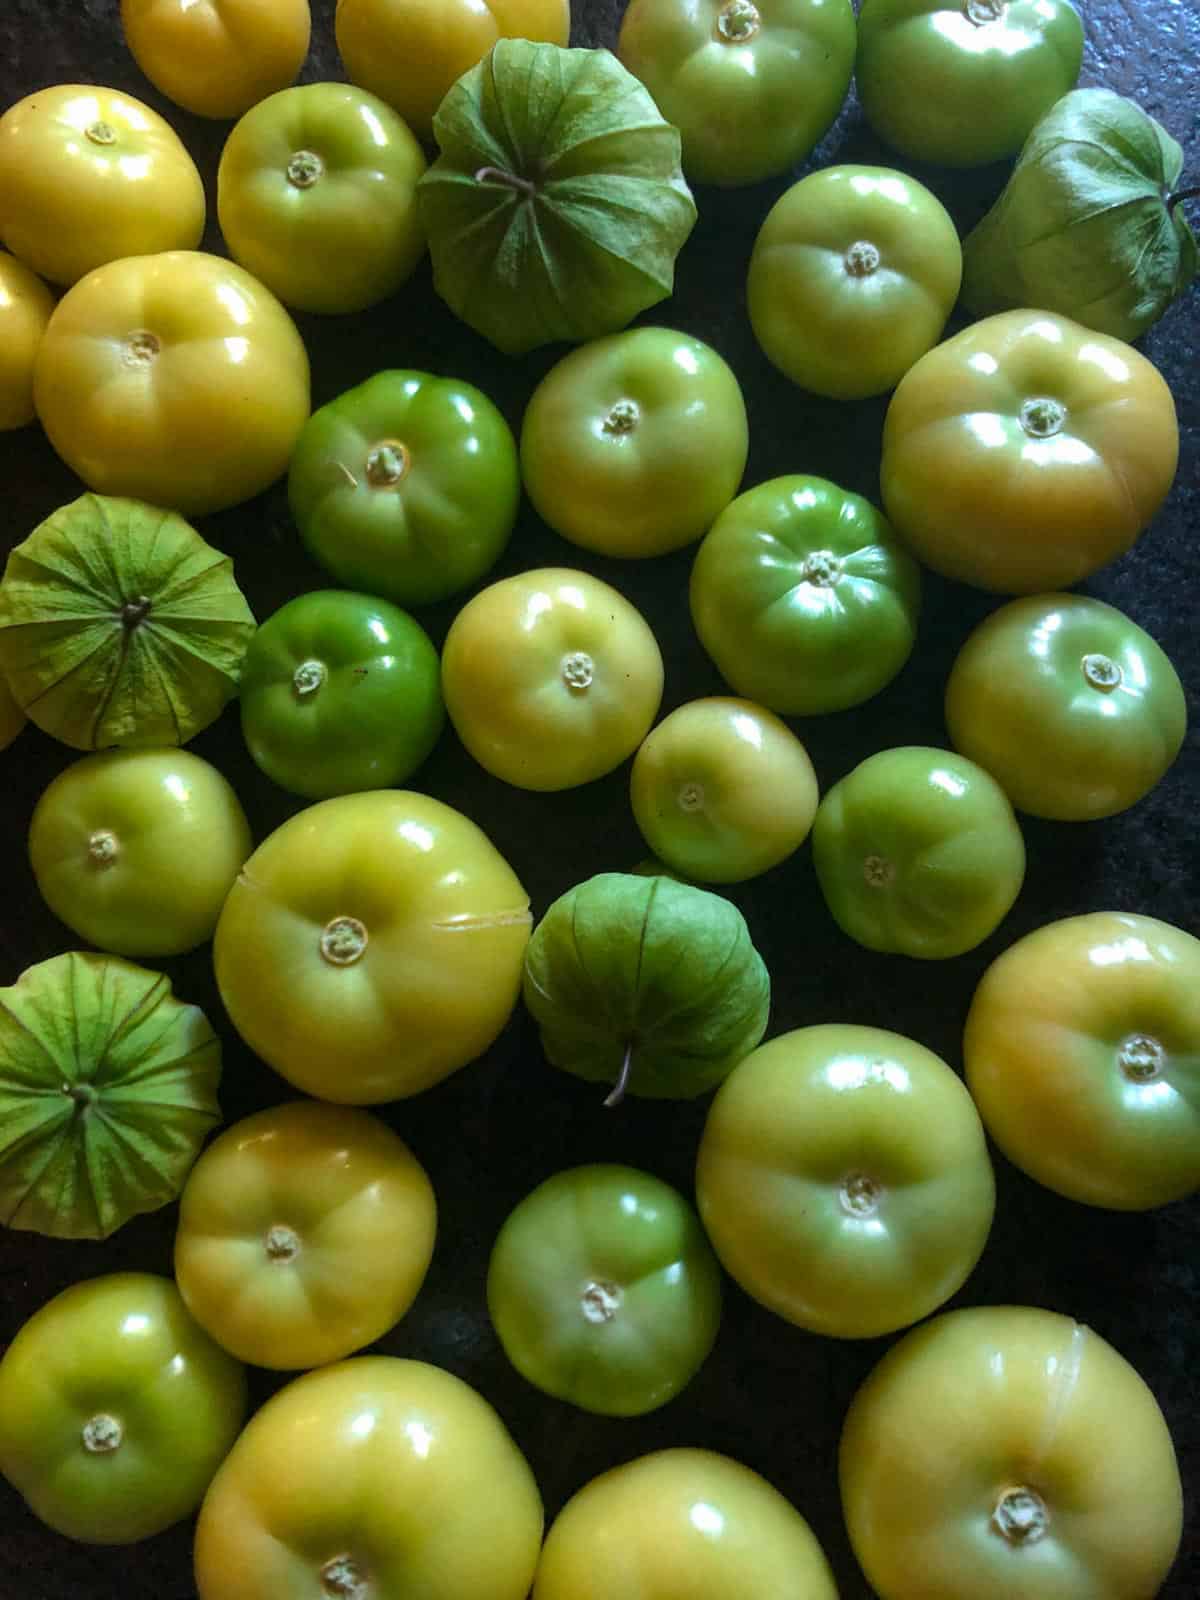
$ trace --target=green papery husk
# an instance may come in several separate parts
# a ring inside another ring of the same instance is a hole
[[[555,900],[537,926],[525,954],[524,1001],[540,1027],[543,1047],[551,1063],[586,1080],[617,1084],[630,1049],[629,1093],[654,1098],[693,1098],[713,1088],[760,1042],[766,1028],[770,1002],[770,979],[740,911],[723,897],[665,876],[602,872]]]
[[[1183,156],[1179,144],[1132,100],[1105,89],[1082,89],[1065,95],[1032,130],[1002,195],[965,241],[962,303],[975,317],[1025,307],[1056,312],[1111,336],[1131,341],[1151,326],[1190,285],[1197,271],[1197,244],[1181,207],[1166,204],[1181,179]]]
[[[44,731],[75,748],[181,745],[211,723],[237,691],[243,657],[257,623],[234,577],[231,559],[207,543],[180,515],[133,500],[86,494],[53,513],[10,553],[0,585],[0,666],[21,709]],[[130,628],[122,622],[123,606],[145,601],[145,618]]]
[[[675,258],[696,221],[696,205],[682,173],[680,134],[662,117],[648,91],[608,50],[578,49],[505,38],[450,88],[433,120],[440,155],[418,183],[418,202],[429,243],[435,288],[454,312],[504,352],[516,355],[550,341],[584,341],[623,328],[641,311],[667,297],[673,289]],[[477,174],[490,168],[528,181],[534,193]]]
[[[72,951],[28,968],[13,986],[0,990],[0,1224],[64,1238],[104,1238],[136,1214],[158,1208],[177,1196],[207,1134],[221,1120],[216,1094],[222,1065],[220,1043],[200,1008],[174,999],[169,978],[116,957]]]

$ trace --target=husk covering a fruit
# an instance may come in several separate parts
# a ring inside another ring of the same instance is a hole
[[[428,237],[436,290],[455,313],[507,354],[520,353],[552,340],[584,341],[623,328],[641,311],[667,297],[673,289],[675,258],[697,219],[696,205],[682,172],[680,133],[662,117],[647,89],[607,50],[569,48],[504,38],[450,88],[433,120],[440,154],[417,185],[421,216]]]
[[[237,690],[242,661],[256,622],[234,578],[231,560],[204,540],[181,516],[137,501],[87,494],[53,513],[10,553],[0,587],[0,666],[20,707],[44,731],[78,749],[183,744],[213,721]]]
[[[1197,244],[1176,194],[1184,159],[1178,143],[1133,101],[1106,89],[1082,89],[1065,95],[1033,128],[1001,197],[964,242],[963,304],[976,317],[1027,307],[1057,312],[1098,331],[1129,341],[1146,331],[1191,284],[1197,270]]]
[[[691,1098],[712,1089],[760,1042],[768,1023],[770,980],[741,912],[726,898],[665,876],[602,872],[572,889],[551,905],[535,929],[525,954],[524,1001],[540,1027],[543,1048],[551,1063],[578,1076],[647,1097]]]
[[[105,1238],[137,1213],[156,1209],[176,1197],[206,1135],[221,1119],[216,1095],[221,1065],[220,1043],[200,1008],[174,999],[168,978],[116,957],[73,951],[29,967],[12,987],[0,990],[0,1223],[64,1238]]]

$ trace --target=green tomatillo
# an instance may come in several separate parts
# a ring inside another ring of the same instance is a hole
[[[747,305],[755,337],[772,363],[803,388],[836,399],[859,399],[887,391],[938,340],[959,292],[963,264],[958,232],[947,210],[929,189],[904,173],[881,167],[842,164],[813,172],[789,188],[772,207],[757,235],[747,277]]]
[[[184,744],[213,721],[237,691],[241,665],[256,622],[234,577],[231,559],[207,543],[181,516],[134,500],[86,494],[51,514],[10,552],[0,586],[0,666],[17,705],[44,731],[78,749],[100,749],[111,745],[162,746]]]
[[[630,804],[641,833],[663,869],[682,879],[714,883],[741,882],[775,867],[798,848],[810,830],[818,802],[818,782],[805,746],[779,717],[750,701],[715,695],[683,703],[653,728],[637,751],[630,774]]]
[[[1038,119],[1075,85],[1081,68],[1084,34],[1081,16],[1069,0],[863,0],[859,14],[855,71],[858,96],[869,124],[880,137],[911,159],[954,167],[977,167],[1015,154]]]
[[[993,777],[969,760],[946,750],[916,746],[885,749],[866,759],[830,789],[819,806],[812,833],[813,856],[819,883],[831,913],[841,929],[865,948],[925,959],[947,959],[972,949],[992,933],[1015,902],[1026,871],[1024,842],[1010,803]]]
[[[692,1379],[716,1340],[721,1308],[720,1274],[714,1254],[692,1208],[674,1188],[648,1173],[618,1165],[588,1165],[557,1173],[521,1201],[502,1226],[490,1258],[487,1283],[489,1313],[506,1354],[520,1373],[534,1385],[587,1411],[616,1416],[640,1415],[667,1403]]]
[[[11,987],[0,989],[0,1223],[61,1238],[104,1239],[134,1216],[174,1200],[205,1138],[220,1120],[217,1090],[221,1072],[221,1043],[200,1008],[174,998],[169,978],[117,957],[86,952],[68,952],[30,966]]]
[[[0,1471],[23,1494],[33,1512],[60,1535],[92,1544],[127,1544],[151,1537],[193,1513],[240,1429],[248,1405],[243,1365],[223,1350],[192,1320],[172,1280],[145,1272],[118,1272],[76,1283],[42,1306],[18,1331],[0,1359]]]
[[[993,1218],[995,1186],[981,1119],[959,1076],[938,1056],[914,1040],[882,1029],[843,1024],[804,1027],[777,1036],[750,1054],[721,1086],[709,1112],[698,1153],[696,1183],[701,1218],[723,1264],[749,1294],[780,1316],[815,1333],[840,1338],[876,1337],[928,1316],[962,1286],[984,1249]]]
[[[255,635],[243,668],[240,699],[242,731],[251,754],[260,768],[282,787],[311,799],[401,785],[430,754],[445,723],[438,653],[426,632],[408,613],[385,601],[344,590],[320,590],[297,596],[268,618]]]
[[[515,440],[499,409],[472,384],[413,370],[387,370],[344,392],[315,412],[300,435],[289,469],[288,494],[292,513],[308,553],[340,583],[409,607],[441,600],[477,581],[499,557],[513,529],[520,495],[520,478]]]
[[[1172,391],[1153,363],[1133,347],[1050,312],[1019,308],[978,321],[928,351],[901,379],[885,414],[880,479],[883,503],[891,523],[918,560],[945,576],[999,593],[1030,594],[1069,587],[1129,549],[1150,522],[1172,485],[1179,457],[1179,431]]]
[[[109,749],[88,754],[62,770],[42,793],[31,815],[28,840],[30,865],[46,905],[75,933],[106,952],[137,958],[175,956],[210,940],[226,897],[253,846],[249,825],[234,789],[217,768],[186,750],[168,748]]]
[[[764,1036],[770,1004],[770,979],[741,912],[725,898],[669,877],[610,872],[595,875],[558,898],[539,921],[526,949],[523,986],[524,1002],[538,1024],[547,1059],[582,1079],[610,1084],[606,1105],[616,1106],[627,1093],[656,1098],[694,1098],[715,1087]]]
[[[946,722],[955,747],[994,776],[1017,809],[1038,817],[1083,821],[1112,815],[1136,803],[1159,781],[1180,751],[1187,724],[1186,699],[1177,672],[1156,642],[1121,611],[1087,595],[1064,593],[1026,597],[1001,606],[968,637],[955,662],[946,687]]]
[[[1158,1594],[1178,1551],[1183,1523],[1183,1491],[1169,1427],[1151,1390],[1132,1365],[1096,1332],[1060,1313],[1023,1305],[981,1305],[947,1311],[916,1328],[892,1346],[858,1389],[846,1415],[838,1453],[844,1525],[865,1578],[863,1591],[888,1600],[1148,1600]]]
[[[1035,125],[999,200],[965,240],[963,302],[975,317],[1029,305],[1058,312],[1096,330],[1128,341],[1139,336],[1189,287],[1197,271],[1197,242],[1183,211],[1183,203],[1200,192],[1182,185],[1183,154],[1179,144],[1132,100],[1106,89],[1088,88],[1067,94]]]
[[[1200,1189],[1200,940],[1182,929],[1148,916],[1105,911],[1070,917],[1041,926],[1009,947],[988,968],[976,989],[966,1021],[962,1048],[967,1082],[991,1137],[1013,1163],[1045,1187],[1082,1204],[1127,1211],[1145,1210],[1187,1197]]]
[[[522,422],[520,448],[523,483],[537,511],[552,528],[576,545],[613,557],[650,557],[668,552],[701,538],[739,489],[749,448],[746,407],[736,375],[716,350],[702,341],[665,327],[642,326],[586,343],[560,360],[533,391]]]
[[[419,143],[399,114],[371,93],[346,83],[310,83],[281,90],[256,104],[234,127],[223,149],[217,179],[218,215],[231,255],[290,307],[310,312],[345,313],[366,309],[395,292],[413,271],[426,246],[417,211],[416,184],[427,165]]]
[[[684,172],[694,182],[726,186],[754,184],[804,160],[838,115],[849,87],[855,56],[855,19],[850,0],[771,0],[761,5],[751,0],[632,0],[624,14],[616,50],[621,61],[648,87],[663,115],[681,131]]]
[[[690,580],[690,611],[700,641],[723,677],[738,694],[784,716],[822,714],[857,705],[880,691],[904,666],[915,640],[920,594],[920,572],[880,512],[866,500],[818,477],[794,475],[772,479],[738,496],[720,516],[698,550]]]
[[[680,132],[662,116],[648,90],[606,49],[570,49],[520,38],[503,38],[448,90],[432,121],[440,154],[418,184],[420,214],[427,233],[435,288],[454,313],[508,355],[558,340],[582,341],[616,331],[673,291],[675,258],[695,223],[698,211],[680,166]]]

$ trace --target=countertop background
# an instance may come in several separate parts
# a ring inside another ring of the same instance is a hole
[[[518,1012],[488,1056],[422,1097],[382,1109],[432,1175],[441,1222],[433,1266],[412,1311],[376,1349],[438,1362],[477,1386],[499,1410],[533,1464],[550,1516],[593,1474],[650,1449],[688,1443],[727,1452],[768,1476],[807,1516],[833,1563],[843,1600],[868,1600],[842,1526],[835,1477],[837,1435],[852,1392],[891,1341],[833,1342],[792,1330],[728,1283],[723,1326],[714,1354],[677,1401],[641,1420],[596,1419],[540,1395],[511,1371],[486,1318],[483,1275],[494,1234],[512,1206],[552,1171],[589,1160],[617,1160],[648,1168],[688,1192],[705,1105],[632,1102],[606,1113],[595,1090],[546,1066],[531,1022]],[[790,863],[733,891],[775,980],[770,1034],[815,1021],[859,1021],[911,1034],[959,1066],[961,1029],[972,990],[990,959],[1025,932],[1058,917],[1102,908],[1144,912],[1200,933],[1200,871],[1197,852],[1200,536],[1200,302],[1193,291],[1141,343],[1175,392],[1183,441],[1178,476],[1167,503],[1134,550],[1081,587],[1126,611],[1162,643],[1188,688],[1192,730],[1173,771],[1130,813],[1092,825],[1022,822],[1030,858],[1022,897],[995,935],[971,954],[931,966],[867,953],[842,936],[824,909],[806,845]],[[998,1204],[994,1233],[979,1267],[952,1304],[1024,1303],[1062,1310],[1093,1326],[1141,1371],[1163,1407],[1178,1451],[1188,1509],[1184,1544],[1162,1600],[1191,1600],[1200,1590],[1200,1197],[1145,1215],[1103,1214],[1043,1192],[997,1156]],[[877,500],[882,400],[845,406],[805,395],[776,373],[757,349],[746,318],[743,281],[755,233],[772,202],[804,169],[849,160],[904,165],[867,130],[853,96],[805,168],[743,191],[697,190],[701,219],[677,262],[678,292],[639,320],[669,324],[707,339],[730,361],[745,387],[752,439],[746,487],[782,472],[812,471]],[[627,806],[627,768],[582,789],[548,797],[514,791],[477,769],[449,730],[414,782],[480,821],[526,883],[536,913],[590,871],[626,868],[646,853]],[[349,319],[298,318],[312,357],[315,406],[383,366],[409,366],[466,378],[494,397],[516,429],[529,393],[563,348],[503,359],[441,306],[424,265],[393,302]],[[228,125],[202,122],[171,106],[143,79],[123,45],[116,0],[1,0],[0,110],[32,89],[67,80],[121,86],[171,119],[201,167],[215,215],[214,172]],[[1082,8],[1088,39],[1081,81],[1133,96],[1190,150],[1185,178],[1200,174],[1200,15],[1195,0],[1095,0]],[[858,710],[793,724],[808,746],[824,790],[872,751],[901,743],[946,744],[940,697],[956,649],[996,600],[929,576],[920,639],[911,663],[885,692]],[[50,1534],[0,1480],[0,1596],[36,1600],[185,1600],[192,1595],[189,1522],[131,1549],[87,1549]],[[555,537],[527,507],[494,577],[546,563],[584,566],[621,588],[652,622],[667,659],[666,709],[722,687],[692,634],[684,596],[692,551],[637,565],[591,558]],[[78,942],[42,905],[28,867],[23,838],[37,795],[74,754],[30,727],[0,761],[0,982]],[[0,1347],[47,1298],[80,1278],[130,1268],[170,1273],[175,1208],[130,1222],[105,1244],[69,1243],[0,1230]],[[260,620],[293,594],[328,582],[303,555],[281,489],[197,526],[235,560],[236,575]],[[0,554],[81,489],[35,427],[0,436]],[[242,1046],[223,1016],[206,949],[163,965],[181,996],[204,1007],[226,1041],[222,1102],[227,1123],[292,1093]],[[258,840],[302,804],[267,782],[244,753],[234,705],[192,745],[235,783]],[[1007,166],[959,174],[908,166],[945,201],[964,234],[1001,190]],[[574,44],[614,45],[623,0],[575,0]],[[334,0],[315,0],[313,46],[303,80],[343,76],[333,42]],[[456,608],[451,603],[418,614],[439,644]],[[252,1373],[256,1403],[285,1379]]]

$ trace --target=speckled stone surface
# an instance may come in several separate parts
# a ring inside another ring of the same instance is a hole
[[[843,1600],[869,1600],[842,1526],[835,1479],[837,1433],[850,1396],[889,1341],[843,1344],[804,1335],[775,1319],[730,1285],[718,1348],[688,1391],[662,1411],[634,1422],[592,1418],[540,1396],[511,1372],[487,1321],[483,1280],[491,1240],[510,1207],[551,1171],[591,1159],[643,1165],[688,1191],[705,1105],[632,1104],[603,1113],[593,1090],[545,1066],[532,1025],[518,1013],[488,1056],[429,1094],[383,1111],[429,1169],[441,1205],[434,1265],[411,1314],[376,1348],[438,1362],[477,1385],[498,1408],[533,1463],[551,1516],[576,1487],[611,1464],[671,1443],[724,1450],[766,1474],[808,1517],[832,1560]],[[1142,342],[1174,390],[1183,440],[1179,472],[1169,500],[1135,549],[1082,587],[1125,610],[1159,639],[1185,679],[1193,727],[1177,765],[1152,795],[1126,815],[1085,827],[1023,821],[1030,865],[1024,893],[998,932],[974,953],[931,968],[863,952],[839,934],[824,910],[807,850],[762,880],[734,891],[775,979],[772,1033],[813,1021],[857,1020],[912,1034],[958,1065],[965,1006],[987,962],[1022,933],[1056,917],[1105,907],[1146,912],[1200,933],[1198,697],[1200,693],[1200,305],[1193,291]],[[1163,1600],[1193,1600],[1200,1591],[1200,1198],[1148,1215],[1105,1215],[1050,1196],[997,1157],[998,1212],[986,1256],[954,1304],[1020,1302],[1060,1309],[1093,1326],[1137,1366],[1158,1396],[1175,1438],[1187,1497],[1186,1539]],[[803,395],[766,364],[751,335],[744,307],[745,268],[760,220],[794,174],[740,192],[699,191],[700,221],[679,260],[676,296],[646,316],[704,336],[734,365],[747,394],[752,440],[747,486],[782,472],[814,471],[876,499],[883,401],[843,407]],[[644,853],[627,805],[625,773],[559,797],[515,793],[475,768],[449,732],[415,782],[479,819],[528,885],[536,912],[588,871],[628,866]],[[402,294],[374,312],[333,322],[303,317],[318,404],[384,365],[419,367],[466,377],[493,396],[516,427],[529,392],[560,350],[506,362],[443,310],[423,266]],[[199,162],[211,197],[224,126],[179,114],[144,81],[123,47],[115,0],[1,0],[0,109],[31,89],[66,79],[121,85],[168,114]],[[1188,148],[1190,183],[1200,182],[1200,16],[1194,0],[1098,0],[1084,6],[1088,44],[1082,80],[1134,96]],[[189,1600],[191,1524],[184,1524],[131,1550],[85,1549],[50,1534],[0,1481],[0,1600]],[[866,755],[888,744],[945,742],[940,696],[955,651],[994,600],[931,578],[917,654],[890,689],[858,711],[798,725],[825,789]],[[36,795],[72,755],[31,728],[0,761],[0,983],[75,942],[39,902],[22,839]],[[691,552],[636,567],[584,557],[543,528],[527,506],[497,575],[551,562],[584,565],[621,587],[653,623],[667,658],[666,708],[721,687],[692,634],[683,598]],[[104,1245],[59,1243],[0,1230],[0,1347],[49,1296],[76,1280],[125,1267],[170,1272],[174,1211],[132,1222]],[[302,555],[279,487],[253,503],[199,524],[206,537],[234,555],[238,577],[260,619],[294,593],[325,581]],[[80,488],[35,428],[0,437],[0,553]],[[227,1041],[222,1100],[227,1121],[288,1096],[285,1087],[239,1043],[222,1014],[206,950],[166,965],[180,994],[205,1006]],[[235,782],[258,839],[298,807],[250,764],[232,708],[193,745]],[[966,231],[999,193],[1005,168],[963,174],[918,170]],[[809,164],[896,161],[869,133],[853,98]],[[575,43],[614,44],[621,0],[577,0]],[[329,0],[317,0],[307,80],[340,75]],[[421,614],[439,641],[455,611],[452,603]],[[263,1400],[282,1380],[253,1373],[253,1399]]]

